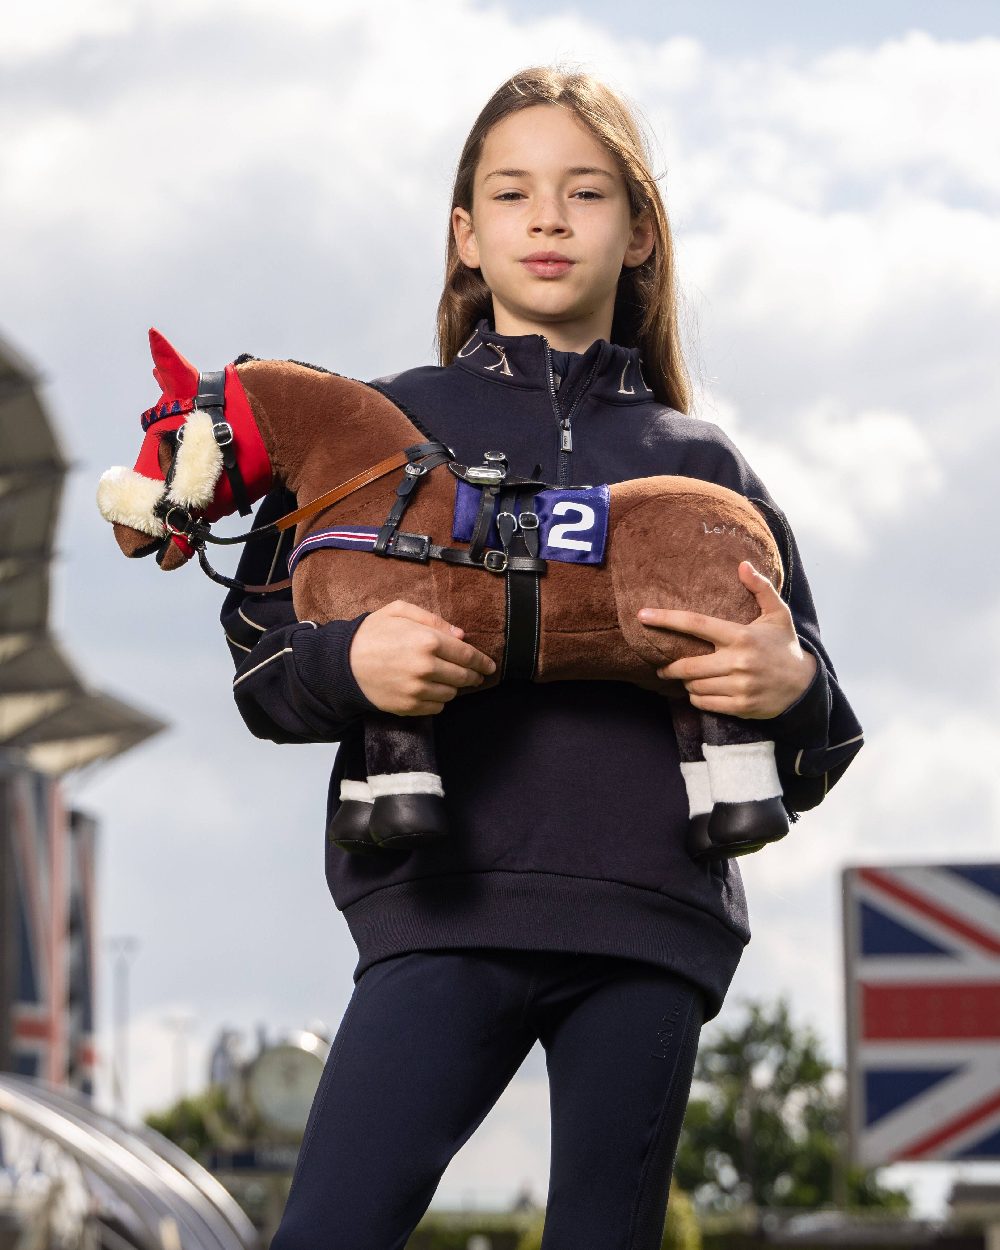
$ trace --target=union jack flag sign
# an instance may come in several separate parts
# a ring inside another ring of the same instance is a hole
[[[850,867],[843,874],[849,1114],[852,1161],[870,1168],[903,1160],[1000,1159],[1000,864],[971,864]]]

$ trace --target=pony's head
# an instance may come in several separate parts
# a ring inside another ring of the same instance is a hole
[[[155,329],[149,329],[149,341],[154,364],[153,375],[162,392],[159,402],[140,416],[144,437],[133,470],[118,465],[102,474],[97,495],[100,512],[112,525],[121,550],[131,558],[155,553],[162,569],[176,568],[187,561],[195,551],[180,530],[188,517],[214,521],[239,509],[244,512],[270,488],[273,476],[270,459],[235,365],[225,367],[224,386],[211,395],[200,373]],[[246,499],[240,499],[241,482]]]

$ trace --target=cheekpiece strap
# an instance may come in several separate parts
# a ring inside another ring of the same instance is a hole
[[[236,456],[232,426],[224,418],[225,398],[225,370],[203,372],[199,374],[199,386],[194,405],[195,409],[206,411],[212,420],[214,437],[222,455],[223,466],[228,478],[234,502],[241,516],[249,515],[252,509],[248,491]]]

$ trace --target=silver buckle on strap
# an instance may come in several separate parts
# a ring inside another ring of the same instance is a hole
[[[474,483],[489,484],[501,482],[505,476],[504,470],[482,466],[468,466],[465,475],[466,480]]]
[[[483,566],[490,571],[497,573],[502,573],[506,571],[508,562],[506,553],[493,549],[489,549],[484,553],[483,562]]]

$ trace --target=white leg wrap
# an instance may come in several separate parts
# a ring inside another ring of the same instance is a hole
[[[686,786],[689,803],[689,813],[691,817],[710,812],[713,806],[713,797],[707,761],[696,761],[694,762],[681,762],[680,767]]]
[[[395,773],[369,776],[368,783],[373,799],[383,795],[406,794],[424,794],[442,796],[444,793],[440,777],[435,774],[424,772]]]
[[[716,802],[737,802],[778,797],[782,794],[774,757],[774,742],[739,744],[719,747],[702,744],[709,770],[712,796]]]
[[[343,779],[340,786],[340,801],[350,800],[368,803],[373,803],[373,796],[367,782]]]

